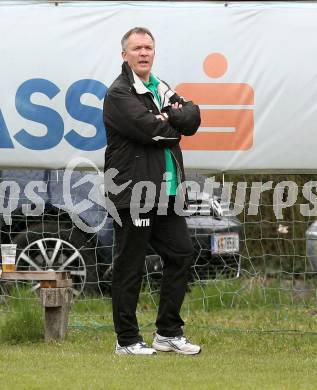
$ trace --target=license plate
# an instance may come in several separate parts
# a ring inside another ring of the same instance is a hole
[[[222,234],[218,233],[211,236],[211,251],[213,254],[228,253],[234,253],[239,251],[239,235],[235,233],[226,233]]]

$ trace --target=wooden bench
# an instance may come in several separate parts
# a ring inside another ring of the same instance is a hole
[[[40,282],[40,297],[41,303],[44,308],[44,331],[45,341],[60,341],[64,339],[67,331],[69,313],[71,305],[73,301],[72,280],[70,277],[70,273],[65,271],[56,271],[50,270],[48,271],[26,271],[2,272],[1,276],[1,280],[11,281],[24,280],[36,280]]]

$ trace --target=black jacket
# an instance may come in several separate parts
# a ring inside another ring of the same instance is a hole
[[[185,181],[182,155],[179,145],[181,135],[189,136],[195,134],[200,124],[200,112],[198,106],[186,101],[175,93],[166,83],[160,80],[158,87],[162,104],[162,110],[158,107],[152,94],[143,84],[136,74],[131,69],[125,61],[122,66],[122,72],[110,87],[104,101],[103,115],[107,133],[107,146],[105,156],[105,171],[114,168],[119,172],[112,180],[118,186],[128,182],[124,189],[117,193],[106,180],[107,194],[118,209],[138,206],[138,204],[130,204],[133,185],[141,181],[151,181],[156,187],[155,199],[146,199],[153,202],[157,205],[161,185],[166,168],[164,148],[169,147],[177,165],[178,181]],[[169,119],[164,121],[158,119],[154,116],[162,112],[167,112]],[[175,110],[171,108],[170,103],[180,102],[184,107]],[[144,203],[144,192],[140,203]]]

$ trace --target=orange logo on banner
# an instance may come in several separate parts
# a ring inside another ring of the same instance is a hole
[[[201,108],[201,125],[197,133],[191,137],[182,137],[181,146],[183,150],[245,150],[250,149],[253,143],[253,130],[254,126],[253,109],[251,108],[229,107],[231,108]],[[176,90],[178,94],[202,106],[207,105],[236,106],[250,106],[254,104],[254,93],[252,87],[244,83],[185,83],[177,86]],[[221,53],[213,53],[206,58],[203,65],[205,73],[212,78],[217,78],[222,76],[227,70],[227,60]]]

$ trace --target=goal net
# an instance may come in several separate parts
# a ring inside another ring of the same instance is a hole
[[[195,250],[195,256],[191,268],[184,308],[188,311],[201,310],[208,311],[218,308],[281,306],[291,306],[312,307],[316,306],[317,228],[315,222],[316,184],[311,175],[221,175],[211,176],[206,187],[206,177],[190,171],[187,178],[191,183],[189,187],[189,209],[186,219]],[[73,291],[77,301],[84,306],[100,300],[111,303],[111,280],[114,245],[113,220],[104,207],[104,186],[100,175],[95,172],[74,171],[66,184],[65,171],[37,170],[2,170],[0,180],[0,220],[1,244],[12,243],[17,244],[16,263],[17,270],[49,270],[69,271],[73,281]],[[141,307],[154,311],[157,307],[164,260],[149,246],[144,265],[144,274],[140,299]],[[35,291],[39,289],[38,282],[20,282],[1,282],[1,294],[3,307],[13,288],[27,286]]]

